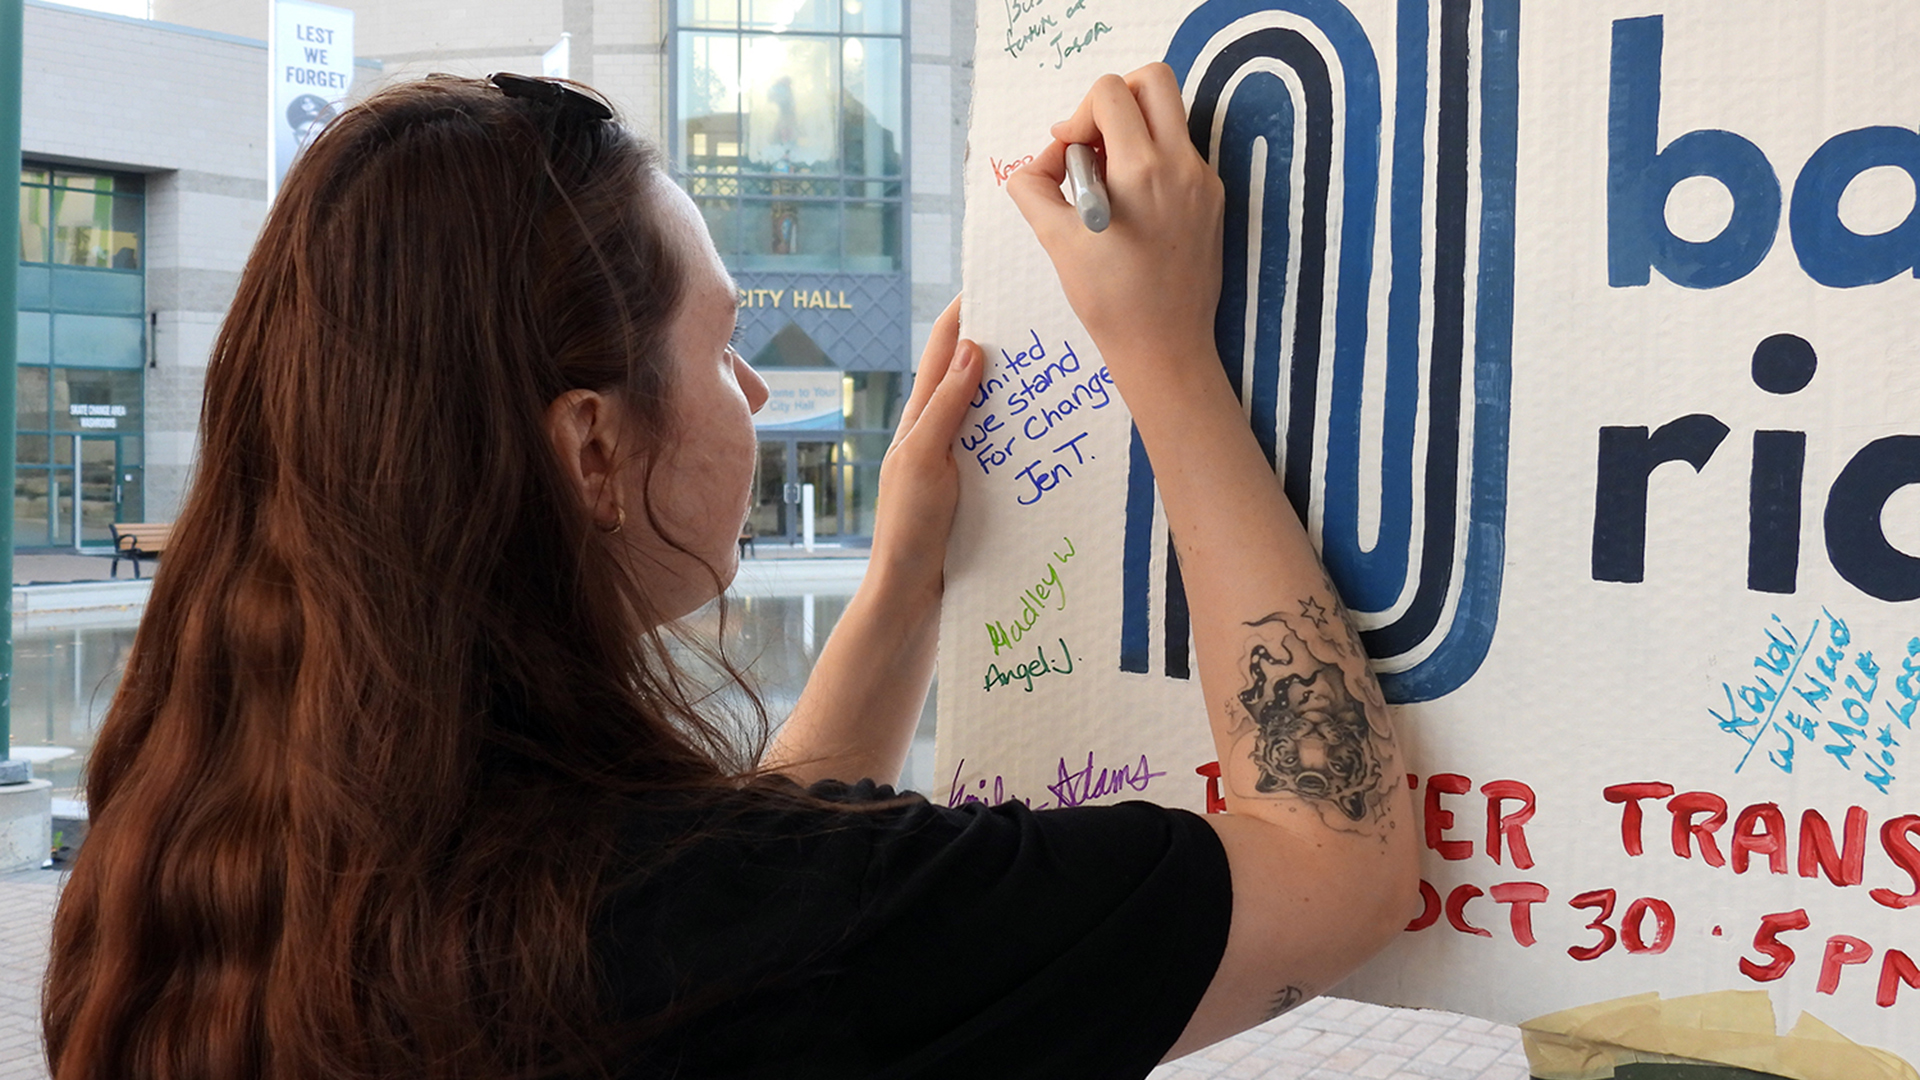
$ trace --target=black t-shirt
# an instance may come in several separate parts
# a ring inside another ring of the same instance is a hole
[[[677,1010],[669,1025],[623,1056],[622,1077],[910,1078],[969,1077],[1125,1078],[1145,1076],[1182,1032],[1224,953],[1232,905],[1225,849],[1199,816],[1144,803],[1035,812],[1018,803],[947,808],[866,783],[815,785],[810,794],[849,808],[811,806],[777,794],[742,795],[738,804],[691,815],[662,811],[636,815],[631,831],[641,863],[655,868],[617,890],[604,913],[594,944],[620,1021],[643,1021]]]

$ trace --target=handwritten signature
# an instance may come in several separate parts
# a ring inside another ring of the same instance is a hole
[[[985,625],[995,655],[1017,643],[1029,632],[1049,606],[1048,602],[1057,598],[1054,609],[1064,611],[1067,603],[1066,590],[1058,568],[1066,563],[1077,553],[1070,538],[1062,537],[1067,549],[1064,553],[1055,550],[1045,577],[1022,592],[1022,612],[1009,623],[994,621]]]
[[[1048,42],[1054,46],[1056,59],[1053,65],[1055,69],[1061,68],[1067,60],[1096,42],[1104,33],[1111,32],[1113,28],[1104,22],[1096,21],[1093,27],[1085,33],[1074,38],[1062,46],[1061,39],[1065,34],[1055,34]],[[1078,11],[1077,7],[1068,12]]]
[[[965,758],[959,761],[950,782],[945,804],[951,808],[973,803],[997,805],[1010,801],[1019,801],[1033,809],[1072,808],[1096,799],[1129,791],[1136,793],[1145,792],[1153,781],[1168,774],[1151,768],[1147,755],[1139,755],[1137,762],[1121,765],[1116,768],[1096,768],[1094,752],[1088,751],[1084,765],[1070,768],[1063,756],[1056,761],[1057,780],[1046,787],[1054,798],[1035,804],[1031,798],[1007,794],[1004,776],[996,774],[991,779],[979,778],[971,787],[960,780],[966,764]]]
[[[1094,754],[1089,750],[1084,766],[1070,773],[1064,757],[1058,761],[1058,780],[1047,786],[1060,807],[1071,807],[1128,789],[1137,792],[1145,791],[1153,779],[1167,775],[1164,771],[1158,772],[1151,770],[1146,755],[1141,754],[1136,765],[1095,770]]]
[[[1059,663],[1048,659],[1044,651],[1044,645],[1036,647],[1036,658],[1004,670],[996,663],[990,664],[983,680],[983,691],[989,692],[997,687],[1004,687],[1016,682],[1023,682],[1023,691],[1029,693],[1033,691],[1033,681],[1051,674],[1070,675],[1074,672],[1074,663],[1070,649],[1062,638],[1058,638],[1063,666]]]

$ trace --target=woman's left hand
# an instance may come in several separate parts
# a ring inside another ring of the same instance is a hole
[[[978,386],[983,366],[979,345],[959,338],[960,297],[956,297],[934,324],[914,386],[881,469],[871,565],[894,589],[899,599],[938,599],[943,589],[943,565],[958,498],[958,468],[951,449]]]

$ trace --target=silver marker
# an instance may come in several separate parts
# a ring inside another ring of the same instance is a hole
[[[1071,144],[1066,147],[1065,158],[1074,203],[1084,225],[1092,232],[1102,232],[1110,222],[1111,207],[1106,187],[1099,174],[1092,147],[1085,144]]]

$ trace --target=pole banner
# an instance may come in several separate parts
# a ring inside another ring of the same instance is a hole
[[[270,111],[270,141],[272,148],[272,190],[276,192],[295,156],[343,107],[352,83],[354,59],[353,44],[354,11],[301,0],[275,0],[269,75],[273,105]]]

